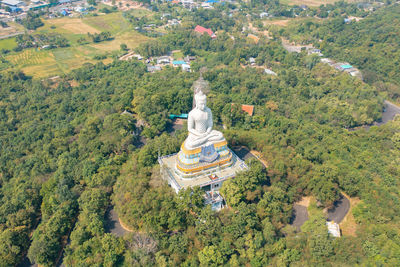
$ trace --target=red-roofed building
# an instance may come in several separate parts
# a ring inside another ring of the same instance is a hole
[[[242,111],[247,113],[249,116],[253,116],[254,110],[254,105],[243,105],[245,104],[241,105],[241,109]],[[232,108],[233,108],[234,103],[231,104]]]
[[[197,25],[194,30],[194,31],[199,33],[202,34],[207,33],[210,37],[214,39],[215,37],[216,39],[216,36],[211,29],[208,29],[203,27],[199,25]]]
[[[252,105],[242,105],[241,107],[244,112],[248,113],[249,116],[252,116],[254,112],[254,106]]]

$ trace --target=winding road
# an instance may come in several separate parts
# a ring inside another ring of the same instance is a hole
[[[334,206],[330,209],[328,209],[327,220],[330,221],[334,221],[334,222],[339,224],[344,218],[348,212],[350,208],[350,201],[346,197],[341,194],[340,195],[340,199],[334,202]]]

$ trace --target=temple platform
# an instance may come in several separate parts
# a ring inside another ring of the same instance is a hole
[[[233,151],[228,148],[231,156],[230,164],[227,166],[219,166],[208,168],[190,176],[183,175],[181,171],[177,169],[178,153],[161,157],[158,160],[163,178],[167,180],[170,186],[178,193],[182,188],[194,187],[198,186],[206,191],[218,190],[222,185],[223,181],[234,177],[237,172],[248,169],[248,167]]]

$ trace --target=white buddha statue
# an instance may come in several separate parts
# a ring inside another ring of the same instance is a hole
[[[212,113],[210,109],[206,105],[206,95],[201,91],[195,94],[195,108],[189,112],[188,117],[188,128],[189,134],[187,138],[184,143],[184,147],[188,150],[191,150],[199,147],[206,146],[213,144],[218,142],[225,141],[222,133],[216,130],[212,130],[213,124]]]

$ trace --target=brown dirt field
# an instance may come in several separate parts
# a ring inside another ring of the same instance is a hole
[[[308,208],[310,204],[311,198],[311,196],[306,196],[308,197],[304,197],[299,201],[294,204],[296,204],[307,207]]]
[[[280,26],[287,26],[290,20],[288,19],[284,19],[286,20],[275,20],[267,22],[266,23],[266,24],[270,24]]]
[[[2,28],[0,25],[0,37],[4,36],[8,36],[8,35],[17,33],[18,32],[22,32],[24,31],[24,27],[23,26],[12,22],[8,22],[9,27],[5,28]]]
[[[69,83],[72,87],[76,87],[80,85],[79,84],[76,80],[70,80]]]
[[[352,213],[352,208],[356,206],[361,200],[358,198],[351,198],[343,192],[341,192],[344,196],[350,200],[350,209],[349,211],[343,220],[340,224],[340,226],[342,233],[343,236],[356,236],[357,224]]]
[[[249,38],[251,39],[257,44],[259,40],[259,37],[255,35],[251,34],[249,34],[248,37]]]
[[[100,33],[100,31],[89,25],[85,23],[80,19],[76,18],[77,19],[65,18],[63,18],[59,19],[47,20],[48,23],[57,26],[55,27],[60,27],[70,32],[75,34]]]

